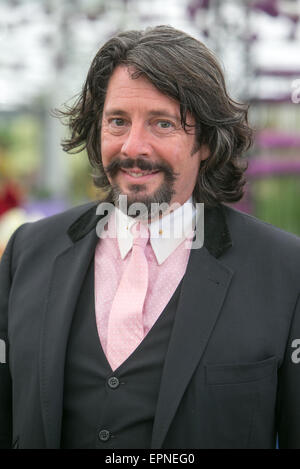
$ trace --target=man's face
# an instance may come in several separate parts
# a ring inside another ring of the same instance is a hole
[[[180,107],[177,101],[161,93],[146,78],[142,77],[135,79],[131,78],[127,67],[119,66],[115,70],[109,81],[103,112],[101,138],[102,162],[110,183],[113,187],[115,197],[120,194],[128,196],[128,205],[135,202],[150,203],[185,203],[192,194],[196,181],[201,159],[205,159],[209,156],[207,147],[202,147],[195,152],[196,142],[194,128],[189,129],[187,134],[182,127],[180,120]],[[194,124],[193,118],[188,114],[187,119],[188,124]]]

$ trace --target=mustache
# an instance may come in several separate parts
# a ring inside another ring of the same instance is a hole
[[[136,168],[145,171],[161,171],[165,173],[166,179],[170,182],[174,182],[178,175],[179,174],[175,173],[171,166],[165,162],[160,163],[156,163],[152,162],[147,159],[143,158],[138,158],[134,159],[130,158],[122,159],[120,157],[116,157],[104,168],[106,173],[112,178],[116,175],[119,170],[124,169],[131,169]]]

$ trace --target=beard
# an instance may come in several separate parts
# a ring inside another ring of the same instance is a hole
[[[127,158],[125,161],[117,157],[104,169],[109,178],[113,181],[118,172],[122,169],[128,169],[137,168],[146,171],[162,171],[164,179],[158,188],[151,194],[144,194],[146,188],[146,184],[131,184],[129,188],[129,193],[125,194],[121,189],[119,185],[113,182],[111,185],[111,195],[114,205],[121,209],[125,214],[138,219],[153,219],[168,209],[173,195],[175,194],[174,188],[174,184],[177,178],[177,175],[168,163],[153,163],[142,158],[135,159]],[[127,196],[127,201],[126,206],[120,202],[120,196]]]

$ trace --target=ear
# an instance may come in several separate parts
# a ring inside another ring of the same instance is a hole
[[[206,160],[210,155],[210,150],[208,146],[209,145],[204,144],[200,147],[199,151],[199,155],[200,161]]]

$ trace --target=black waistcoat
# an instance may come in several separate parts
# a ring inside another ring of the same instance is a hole
[[[70,332],[66,357],[64,387],[64,408],[62,426],[61,448],[92,448],[111,449],[150,448],[153,423],[163,367],[177,307],[181,283],[166,307],[150,331],[132,355],[113,372],[102,349],[96,326],[94,295],[94,263],[92,260],[80,293]]]

